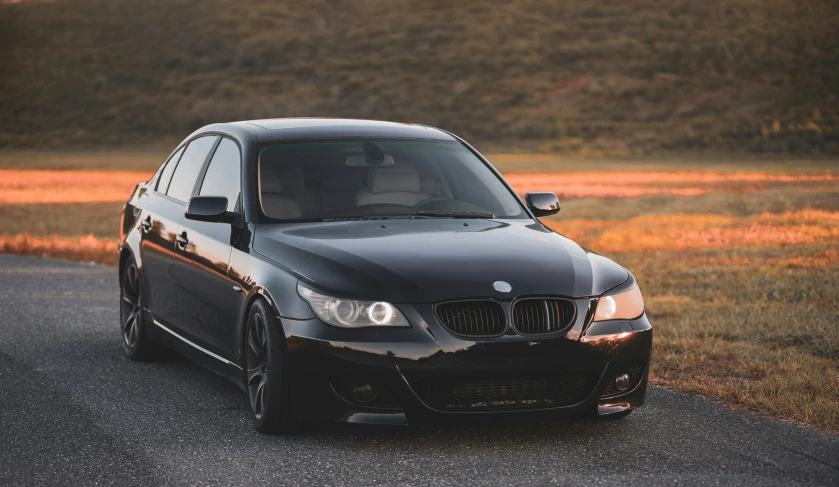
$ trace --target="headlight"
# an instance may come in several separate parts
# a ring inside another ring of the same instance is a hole
[[[598,302],[595,314],[594,321],[601,321],[623,319],[635,319],[642,315],[644,311],[644,302],[638,285],[629,290],[615,295],[609,295],[601,297]]]
[[[300,297],[307,301],[316,315],[323,321],[333,326],[345,328],[356,328],[385,326],[410,327],[409,323],[402,313],[393,304],[383,301],[360,301],[329,296],[318,293],[298,283],[297,290]]]

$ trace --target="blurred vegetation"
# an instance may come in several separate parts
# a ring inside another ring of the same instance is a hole
[[[35,148],[140,144],[166,137],[179,138],[209,122],[268,117],[325,116],[383,119],[434,125],[456,132],[486,147],[611,156],[648,154],[660,151],[745,151],[761,153],[839,153],[839,3],[826,0],[672,0],[570,0],[559,2],[532,0],[308,0],[304,5],[290,0],[64,0],[34,1],[0,5],[0,146]]]

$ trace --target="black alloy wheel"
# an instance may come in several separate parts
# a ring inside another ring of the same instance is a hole
[[[144,302],[139,270],[133,257],[129,257],[124,264],[121,272],[120,293],[120,323],[124,349],[127,356],[133,360],[147,360],[157,358],[166,354],[167,350],[163,346],[148,339],[146,335],[145,324],[142,310]]]
[[[268,372],[267,340],[264,320],[259,313],[252,313],[248,324],[247,357],[247,386],[252,412],[255,419],[259,420],[264,416],[266,399],[266,387]]]
[[[248,315],[245,339],[246,368],[244,372],[248,399],[256,430],[263,433],[288,433],[298,429],[299,423],[293,416],[290,390],[285,355],[285,342],[283,328],[271,307],[260,298],[254,303]]]

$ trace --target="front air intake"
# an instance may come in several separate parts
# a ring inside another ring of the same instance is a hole
[[[584,400],[591,392],[597,379],[589,374],[574,372],[561,372],[550,374],[534,374],[491,377],[461,377],[409,380],[411,386],[421,400],[430,407],[437,410],[451,412],[510,411],[563,407],[576,404]]]

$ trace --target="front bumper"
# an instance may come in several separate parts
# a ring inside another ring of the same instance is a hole
[[[508,335],[496,338],[471,340],[454,336],[436,322],[431,305],[399,306],[413,326],[408,328],[346,330],[329,326],[316,319],[304,320],[282,319],[287,341],[288,359],[296,416],[310,419],[352,422],[402,424],[411,421],[476,418],[492,415],[519,416],[524,414],[558,416],[581,414],[607,415],[637,408],[644,403],[652,341],[652,328],[645,314],[637,319],[594,323],[586,327],[586,312],[578,313],[577,321],[565,334],[549,337],[531,337]],[[477,387],[522,387],[518,378],[541,377],[547,376],[583,378],[582,393],[564,402],[512,403],[500,407],[495,403],[460,403],[456,406],[431,399],[430,391],[438,384],[475,381],[476,385],[457,386],[459,391]],[[362,403],[353,397],[352,388],[368,384],[379,393],[376,400]],[[629,389],[621,392],[609,387],[617,376],[631,370],[637,372]],[[588,300],[578,300],[581,310],[588,306]]]

